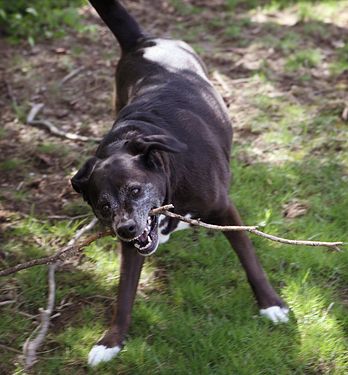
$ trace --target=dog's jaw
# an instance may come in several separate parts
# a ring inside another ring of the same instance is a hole
[[[121,241],[125,242],[134,246],[137,250],[140,255],[145,256],[149,256],[155,253],[158,247],[159,243],[159,228],[158,224],[159,220],[157,215],[148,216],[144,230],[138,236],[129,239],[119,236],[114,225],[112,227],[115,233]]]
[[[94,367],[103,362],[107,362],[111,360],[112,358],[116,357],[119,352],[120,352],[121,348],[120,346],[116,346],[111,348],[109,348],[103,345],[95,345],[91,350],[89,353],[88,358],[88,365],[92,367]]]

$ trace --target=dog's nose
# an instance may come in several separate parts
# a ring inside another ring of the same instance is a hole
[[[130,219],[126,221],[121,223],[117,226],[117,235],[119,235],[121,237],[127,239],[133,239],[136,233],[136,225],[134,220]]]

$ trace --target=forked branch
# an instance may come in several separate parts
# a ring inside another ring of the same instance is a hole
[[[198,219],[191,219],[169,211],[171,209],[175,207],[172,205],[167,205],[151,210],[150,215],[162,214],[188,223],[193,226],[203,227],[211,230],[226,231],[247,231],[261,237],[277,242],[294,245],[313,246],[318,247],[320,246],[325,247],[339,251],[339,246],[344,245],[344,242],[326,242],[302,240],[292,240],[271,235],[263,232],[257,229],[257,226],[221,226],[210,224],[203,222]],[[69,245],[50,256],[32,260],[0,271],[0,276],[6,276],[37,265],[50,264],[59,261],[63,261],[76,255],[93,242],[103,237],[115,235],[112,230],[107,230],[105,231],[96,233],[88,237],[77,245]]]

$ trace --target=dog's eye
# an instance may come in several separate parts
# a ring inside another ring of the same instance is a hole
[[[111,210],[109,205],[108,204],[104,204],[101,208],[101,212],[103,216],[108,216],[106,215],[110,214],[110,210]]]
[[[132,189],[131,187],[130,193],[133,198],[135,198],[139,196],[141,192],[141,189],[138,187],[133,187]]]

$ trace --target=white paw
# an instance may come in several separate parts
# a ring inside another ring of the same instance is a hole
[[[113,358],[120,352],[121,348],[118,346],[110,348],[107,347],[103,345],[96,345],[95,344],[89,353],[88,358],[88,364],[93,367],[97,365],[102,362],[106,362],[111,360]]]
[[[260,309],[260,315],[266,317],[276,324],[280,323],[284,323],[288,322],[289,318],[288,316],[289,310],[288,308],[277,306],[271,306],[271,307],[264,309]]]

